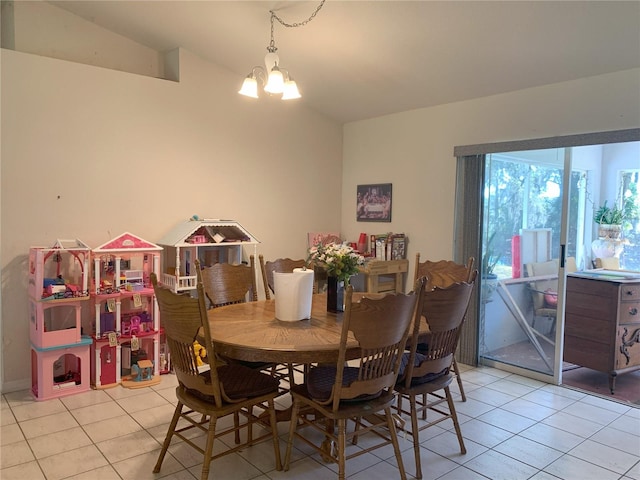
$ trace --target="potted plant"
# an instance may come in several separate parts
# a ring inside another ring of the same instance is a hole
[[[493,272],[500,259],[500,255],[496,253],[494,243],[496,233],[495,231],[490,234],[486,243],[486,247],[482,256],[482,262],[481,274],[483,286],[482,288],[481,299],[482,303],[487,303],[491,301],[491,298],[497,287],[497,275]]]
[[[607,205],[608,201],[606,199],[600,207],[598,207],[594,214],[594,221],[599,225],[598,230],[598,237],[603,238],[616,239],[620,237],[622,230],[622,225],[626,215],[626,208],[621,208],[617,205],[610,207]]]

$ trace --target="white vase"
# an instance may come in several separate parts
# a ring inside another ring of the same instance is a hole
[[[622,230],[621,225],[600,224],[598,227],[598,234],[599,238],[593,241],[591,246],[592,252],[592,258],[604,258],[617,257],[619,258],[623,250],[623,240],[620,239]]]

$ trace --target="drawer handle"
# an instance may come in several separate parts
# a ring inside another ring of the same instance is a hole
[[[635,293],[631,290],[627,290],[625,293],[629,296],[631,296]]]
[[[629,309],[629,314],[632,316],[634,316],[638,314],[638,308],[634,307],[633,307]]]

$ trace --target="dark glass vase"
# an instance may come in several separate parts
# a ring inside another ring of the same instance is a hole
[[[329,312],[336,313],[344,311],[344,297],[345,283],[344,281],[332,276],[327,276],[327,311]]]

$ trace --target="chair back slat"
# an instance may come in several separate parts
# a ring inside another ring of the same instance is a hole
[[[264,264],[264,270],[266,278],[266,283],[271,293],[275,293],[274,282],[274,272],[283,273],[291,273],[297,268],[302,268],[307,266],[306,260],[302,259],[279,258],[272,261],[266,261]]]
[[[255,272],[255,257],[251,255],[249,265],[239,264],[218,263],[205,268],[200,271],[204,285],[204,289],[209,300],[212,308],[249,301],[257,301],[258,297],[257,294]]]
[[[419,300],[424,293],[424,280],[420,280],[415,291],[408,294],[390,294],[380,298],[363,298],[358,302],[352,302],[353,289],[351,285],[346,289],[345,308],[335,382],[332,397],[327,403],[332,402],[333,411],[337,411],[341,401],[355,399],[364,395],[393,395],[393,390],[399,371],[402,354],[405,348],[411,325],[417,314]],[[343,384],[344,366],[349,358],[347,351],[348,341],[354,338],[358,343],[357,356],[349,365],[357,365],[358,374],[350,383]]]
[[[214,366],[215,351],[211,339],[206,308],[204,301],[205,295],[198,261],[196,259],[197,281],[197,298],[175,293],[159,284],[155,273],[151,273],[151,280],[159,308],[161,320],[171,357],[172,367],[180,384],[190,390],[196,390],[213,398],[217,406],[222,406],[222,398],[219,386],[216,368],[212,368],[208,374],[202,374],[198,369],[197,357],[194,347],[194,341],[199,340],[207,350],[207,356]]]
[[[474,271],[475,257],[469,257],[466,264],[459,264],[455,262],[447,260],[431,261],[420,262],[420,253],[417,253],[415,264],[415,280],[423,276],[427,277],[427,282],[426,289],[430,290],[437,286],[443,288],[459,282],[470,282]]]
[[[412,378],[422,377],[427,374],[437,374],[451,367],[459,338],[460,332],[471,297],[475,275],[472,275],[472,283],[463,282],[455,283],[445,288],[436,287],[432,290],[425,291],[422,301],[421,317],[419,321],[414,323],[408,364],[404,374],[406,388],[410,387]],[[422,361],[416,366],[416,353],[420,331],[420,323],[424,320],[428,325],[428,338],[426,342],[426,348],[420,352],[423,356]]]

